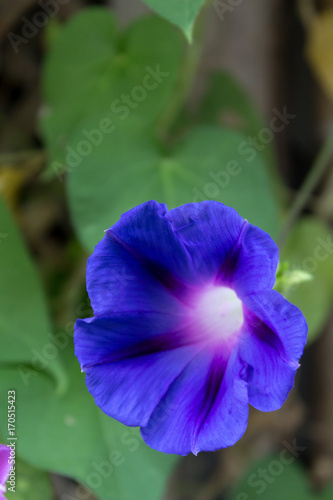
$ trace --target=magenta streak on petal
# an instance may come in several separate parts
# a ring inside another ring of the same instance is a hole
[[[241,250],[241,243],[246,229],[248,224],[246,219],[243,224],[239,235],[235,243],[228,253],[219,270],[215,278],[215,283],[220,279],[224,284],[228,285],[232,281],[232,277],[235,271],[237,264],[237,259],[239,254]]]
[[[105,232],[109,236],[119,245],[124,249],[147,271],[160,281],[160,283],[180,301],[187,306],[189,305],[187,299],[189,295],[193,290],[173,276],[165,269],[161,266],[147,259],[133,249],[117,236],[109,229]]]

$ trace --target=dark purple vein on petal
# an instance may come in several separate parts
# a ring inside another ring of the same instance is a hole
[[[212,340],[209,340],[196,352],[193,355],[187,362],[184,367],[183,367],[179,373],[168,386],[160,400],[156,405],[154,409],[151,414],[152,417],[153,413],[157,410],[162,401],[167,397],[170,390],[172,391],[173,386],[177,383],[178,379],[182,376],[184,372],[193,361],[206,349],[208,345],[212,343]],[[149,423],[150,425],[150,421],[149,419]]]
[[[248,310],[246,313],[246,322],[248,327],[249,335],[253,335],[258,338],[259,341],[278,352],[281,359],[288,363],[295,363],[287,355],[283,343],[280,338],[278,334],[255,315],[252,311]]]
[[[163,352],[201,343],[209,343],[205,337],[200,335],[193,336],[188,334],[189,325],[179,330],[172,331],[149,338],[125,348],[116,351],[94,363],[82,367],[83,370],[97,366],[131,359],[154,354],[159,352]]]
[[[147,259],[137,252],[118,237],[110,230],[105,233],[116,243],[129,253],[142,267],[152,275],[174,296],[181,302],[187,306],[190,305],[187,299],[192,289],[173,276],[163,267]]]
[[[242,241],[248,222],[246,219],[243,224],[239,235],[237,240],[233,246],[229,251],[220,268],[215,278],[215,282],[221,279],[225,284],[229,284],[231,281],[236,269],[238,257],[241,250],[241,245]]]
[[[196,455],[198,451],[197,446],[198,437],[204,423],[215,403],[217,397],[219,393],[228,362],[229,356],[221,353],[216,353],[211,362],[205,382],[205,393],[200,412],[194,436],[193,436],[191,448],[193,453]]]

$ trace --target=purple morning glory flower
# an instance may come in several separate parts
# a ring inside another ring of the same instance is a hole
[[[10,471],[10,467],[11,467],[9,463],[10,453],[11,450],[8,446],[0,444],[0,500],[5,500],[4,494],[6,491],[6,482],[8,479]]]
[[[140,426],[143,438],[148,445],[163,452],[186,455],[191,452],[210,451],[233,445],[244,434],[247,424],[249,403],[261,411],[279,410],[293,386],[294,378],[306,342],[307,326],[302,313],[273,289],[278,261],[278,248],[268,234],[244,220],[235,210],[213,201],[185,205],[169,211],[165,205],[150,201],[127,212],[105,235],[87,262],[87,286],[95,317],[77,321],[75,327],[75,351],[86,377],[86,383],[98,406],[108,415],[129,426]]]

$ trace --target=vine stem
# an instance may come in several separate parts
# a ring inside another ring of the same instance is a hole
[[[193,83],[193,79],[197,71],[201,56],[203,47],[203,39],[205,19],[206,9],[207,4],[202,9],[196,22],[192,44],[187,45],[184,63],[172,98],[167,108],[157,123],[157,128],[158,134],[161,138],[165,138],[169,134],[170,129],[178,115],[180,107],[184,104],[185,101]]]
[[[326,170],[333,155],[333,126],[317,157],[311,169],[295,199],[286,222],[278,239],[278,244],[280,248],[284,245],[289,234],[315,188],[318,184]]]

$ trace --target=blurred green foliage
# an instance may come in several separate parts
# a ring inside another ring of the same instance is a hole
[[[333,487],[331,486],[323,491],[317,492],[312,491],[308,478],[297,457],[288,453],[286,456],[283,452],[278,455],[274,455],[266,457],[252,464],[238,483],[236,487],[231,490],[227,496],[227,500],[255,500],[259,499],[264,500],[331,500],[333,496]]]
[[[286,211],[280,180],[273,170],[277,160],[270,140],[257,150],[250,141],[265,127],[263,118],[245,93],[230,75],[220,73],[208,76],[208,89],[195,114],[188,113],[185,102],[194,76],[192,53],[178,29],[159,17],[149,16],[138,20],[121,32],[112,13],[108,9],[90,8],[75,16],[63,26],[53,27],[43,73],[43,87],[45,106],[41,127],[49,161],[44,181],[66,181],[66,196],[75,234],[85,249],[91,252],[104,233],[123,213],[139,203],[152,199],[165,203],[171,208],[185,203],[214,199],[234,207],[246,219],[277,237]],[[0,198],[0,255],[5,265],[0,268],[0,294],[1,298],[0,331],[3,340],[0,355],[0,396],[5,401],[9,380],[18,393],[17,419],[20,443],[18,454],[24,461],[41,470],[57,472],[73,478],[88,486],[98,498],[112,500],[155,500],[161,497],[170,473],[178,458],[161,454],[147,447],[136,429],[128,429],[105,415],[97,408],[88,392],[74,354],[71,335],[62,333],[63,344],[50,336],[52,329],[40,280],[22,241],[16,223]],[[320,332],[329,312],[333,296],[330,230],[314,218],[305,218],[296,225],[282,251],[282,260],[290,262],[285,272],[301,270],[313,274],[313,280],[286,290],[287,297],[302,309],[309,323],[309,341],[314,340]],[[196,17],[204,0],[146,0],[150,7],[183,30],[187,38],[191,39]],[[293,463],[260,494],[262,498],[313,499],[299,465]],[[50,486],[46,475],[19,461],[20,476],[17,486],[17,499],[51,499]],[[247,483],[248,475],[229,498],[246,499],[236,496],[242,494],[256,499],[255,489]],[[7,428],[6,414],[0,416],[0,430],[5,436]],[[40,486],[32,493],[35,481]],[[321,500],[332,498],[325,493]]]
[[[45,141],[48,147],[50,173],[59,175],[64,170],[70,170],[79,165],[87,153],[83,145],[81,153],[80,141],[87,141],[98,150],[98,134],[91,133],[92,129],[102,132],[102,143],[112,141],[112,130],[127,128],[130,120],[135,131],[148,132],[156,120],[166,108],[172,96],[181,68],[184,52],[184,42],[177,30],[163,20],[150,16],[135,21],[125,32],[118,32],[114,16],[109,10],[101,8],[90,8],[81,12],[57,31],[47,56],[44,71],[43,85],[45,98],[47,104],[42,123],[42,129]]]
[[[180,27],[183,31],[189,42],[193,41],[192,40],[193,31],[196,18],[201,8],[206,2],[206,0],[167,0],[169,1],[161,0],[143,0],[148,6],[155,10],[155,12],[162,16],[169,21]]]
[[[170,209],[182,204],[201,201],[211,197],[233,207],[255,224],[276,236],[278,225],[278,210],[276,201],[270,189],[267,174],[260,158],[250,164],[246,161],[246,157],[237,151],[238,147],[246,138],[237,132],[223,128],[213,127],[198,127],[192,130],[166,154],[146,135],[132,131],[131,124],[127,122],[127,130],[115,130],[111,138],[101,144],[94,154],[82,160],[81,164],[69,175],[68,186],[69,202],[75,227],[81,240],[88,250],[92,250],[94,246],[103,236],[105,230],[118,220],[121,214],[138,204],[151,199],[166,203]],[[263,203],[266,210],[260,209]]]
[[[162,495],[169,474],[178,457],[159,453],[145,445],[138,430],[126,427],[107,416],[96,406],[92,397],[88,392],[84,381],[85,375],[80,372],[79,365],[74,355],[73,341],[64,335],[62,343],[65,347],[59,349],[58,355],[63,358],[71,384],[65,396],[58,396],[50,379],[43,374],[31,371],[27,382],[23,380],[16,368],[2,368],[1,373],[0,396],[2,401],[6,401],[7,387],[3,380],[10,380],[17,393],[16,421],[18,432],[19,456],[35,467],[69,476],[87,485],[97,497],[108,500],[133,499],[143,498],[147,500],[154,500]],[[7,419],[0,420],[0,431],[3,436],[7,434]]]
[[[291,287],[286,294],[286,298],[299,307],[305,315],[309,327],[308,342],[315,340],[322,329],[332,307],[333,293],[333,282],[332,278],[333,274],[333,234],[329,227],[314,217],[307,217],[300,220],[293,229],[281,253],[281,259],[289,262],[289,267],[290,271],[298,269],[312,274],[313,280]]]
[[[7,500],[53,500],[54,496],[52,485],[48,474],[32,467],[23,461],[18,459],[16,461],[16,479],[15,492],[8,490],[6,494]]]
[[[46,302],[39,277],[27,252],[16,224],[3,200],[0,195],[0,253],[2,264],[0,268],[0,300],[1,304],[0,323],[1,342],[0,361],[2,365],[18,364],[23,378],[27,366],[34,365],[35,369],[46,370],[55,380],[60,392],[64,391],[67,384],[66,376],[60,361],[57,357],[52,358],[45,364],[40,361],[36,350],[46,343],[50,343],[50,337],[52,329],[48,315]]]

